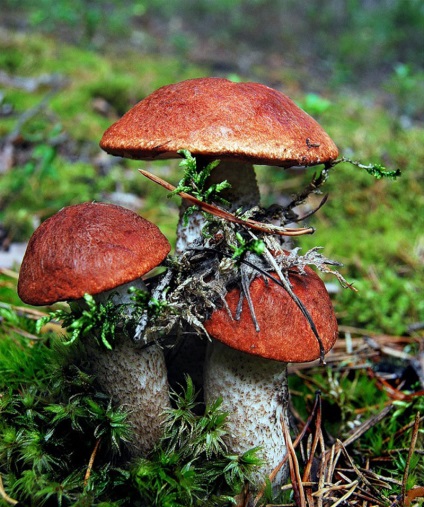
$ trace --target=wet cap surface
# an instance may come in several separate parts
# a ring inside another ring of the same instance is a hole
[[[105,132],[100,143],[101,148],[113,155],[138,159],[177,158],[179,149],[188,149],[193,155],[224,159],[240,158],[251,163],[289,167],[299,165],[314,165],[331,161],[337,158],[338,150],[334,143],[318,123],[282,93],[259,83],[236,83],[220,78],[197,78],[162,87],[137,104]]]
[[[21,267],[18,285],[18,294],[24,302],[34,305],[45,305],[60,301],[80,299],[85,293],[94,295],[111,289],[140,277],[160,264],[170,251],[170,243],[155,225],[129,210],[115,205],[103,203],[84,203],[64,208],[41,224],[30,239]]]

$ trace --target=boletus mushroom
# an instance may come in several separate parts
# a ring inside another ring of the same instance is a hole
[[[40,306],[48,305],[61,301],[76,302],[83,305],[83,296],[87,293],[102,303],[110,296],[116,304],[129,302],[128,290],[130,286],[147,290],[141,278],[164,260],[170,250],[170,243],[155,225],[129,210],[115,205],[103,203],[84,203],[64,208],[41,224],[30,239],[21,267],[18,284],[18,294],[25,303]],[[135,347],[130,338],[119,334],[115,339],[112,351],[96,344],[95,340],[88,340],[86,347],[92,369],[101,387],[115,402],[129,409],[129,421],[133,428],[134,438],[130,452],[134,455],[146,455],[152,448],[160,436],[163,411],[170,406],[167,374],[162,350],[155,342],[142,349]]]
[[[283,93],[258,83],[246,82],[236,83],[223,78],[208,77],[191,79],[162,87],[139,102],[120,119],[108,128],[100,142],[101,148],[113,155],[142,160],[179,158],[181,149],[187,149],[196,157],[199,169],[218,158],[222,162],[212,171],[210,183],[227,180],[232,187],[221,194],[231,203],[231,209],[248,209],[259,204],[260,197],[255,175],[253,164],[284,167],[309,166],[331,162],[337,158],[338,151],[333,141],[318,123]],[[187,227],[179,223],[176,251],[181,252],[199,236],[204,222],[200,214],[194,214]]]
[[[162,87],[143,99],[106,130],[100,142],[101,148],[112,155],[141,160],[153,160],[179,158],[181,149],[189,150],[196,158],[199,171],[217,158],[221,162],[211,173],[209,184],[227,180],[232,187],[219,194],[230,202],[230,212],[241,208],[245,211],[259,204],[260,196],[253,165],[256,164],[286,168],[330,163],[338,157],[338,151],[333,141],[318,123],[281,92],[259,83],[247,82],[235,82],[214,76],[187,80]],[[200,237],[205,220],[199,211],[191,215],[186,226],[180,218],[175,253],[182,254]],[[201,357],[203,343],[196,338],[187,337],[186,342],[190,348],[198,351],[197,357]],[[181,216],[187,207],[182,203]],[[287,247],[287,243],[281,241],[280,247]]]
[[[239,321],[233,318],[240,298],[240,291],[236,288],[228,293],[226,299],[229,308],[218,308],[204,324],[213,339],[209,345],[205,367],[204,390],[206,402],[222,397],[224,409],[228,411],[228,445],[233,452],[242,453],[255,446],[260,446],[264,463],[257,473],[257,487],[276,468],[286,454],[286,444],[284,434],[284,425],[288,430],[288,395],[286,365],[290,362],[308,362],[321,358],[322,348],[327,353],[336,341],[338,332],[337,322],[330,298],[324,284],[315,272],[307,265],[302,272],[298,269],[289,271],[288,278],[294,293],[300,300],[310,315],[321,340],[320,344],[310,324],[301,310],[285,289],[267,277],[257,276],[250,285],[250,292],[260,330],[256,330],[245,299]],[[287,466],[280,469],[273,482],[277,489],[287,474]]]

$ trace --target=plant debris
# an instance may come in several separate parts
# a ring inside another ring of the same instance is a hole
[[[284,287],[305,316],[320,346],[322,363],[324,361],[324,348],[313,321],[303,304],[292,291],[287,275],[290,270],[295,269],[302,275],[306,265],[312,265],[323,272],[334,274],[345,288],[352,288],[339,272],[329,267],[341,265],[324,257],[317,248],[313,248],[303,256],[299,255],[299,247],[285,253],[277,237],[282,236],[296,236],[313,232],[312,228],[286,228],[286,222],[294,218],[292,208],[305,200],[312,193],[316,193],[327,177],[327,170],[323,170],[318,177],[314,177],[310,185],[293,200],[288,207],[278,209],[274,206],[267,210],[257,207],[232,214],[209,201],[218,198],[217,194],[229,185],[213,186],[213,193],[205,193],[203,189],[206,179],[219,162],[215,161],[200,172],[194,182],[187,177],[176,187],[144,170],[138,170],[145,176],[170,191],[172,196],[178,194],[203,212],[206,220],[200,239],[178,258],[174,258],[170,270],[178,275],[167,275],[167,295],[153,287],[152,295],[154,299],[162,298],[167,303],[166,307],[173,310],[171,316],[167,311],[161,318],[148,322],[145,318],[136,328],[135,339],[147,343],[157,334],[163,335],[171,330],[177,322],[183,320],[196,331],[208,335],[202,324],[218,304],[226,307],[225,297],[230,287],[239,286],[241,298],[246,298],[255,329],[259,329],[249,291],[250,284],[255,276],[263,276]],[[195,161],[185,149],[181,154],[185,157],[184,164],[186,174],[195,170]],[[270,271],[276,271],[277,278],[270,275]],[[281,225],[271,223],[279,218]],[[187,193],[191,188],[196,196]],[[261,221],[253,219],[257,215]]]
[[[351,452],[349,446],[359,439],[364,432],[376,425],[394,409],[394,405],[388,405],[379,413],[365,421],[349,438],[343,441],[336,439],[335,443],[329,447],[325,445],[326,438],[322,426],[323,416],[321,394],[317,392],[313,409],[306,423],[293,443],[287,431],[286,435],[289,451],[279,465],[279,469],[288,459],[290,467],[291,483],[282,487],[282,491],[293,490],[294,503],[278,504],[278,507],[336,507],[340,505],[367,507],[385,506],[383,507],[410,506],[413,499],[424,495],[424,488],[415,486],[407,490],[408,471],[412,456],[416,452],[424,456],[424,450],[416,450],[418,432],[422,419],[417,412],[411,435],[411,443],[409,449],[396,449],[392,452],[401,452],[408,455],[402,482],[391,477],[373,472],[371,468],[373,458],[367,457],[363,466],[357,466],[357,460]],[[390,490],[394,487],[400,488],[402,493],[386,496],[383,490]],[[263,489],[251,503],[252,507],[258,505],[264,493]],[[300,458],[293,450],[300,449]],[[270,478],[277,472],[275,469]]]

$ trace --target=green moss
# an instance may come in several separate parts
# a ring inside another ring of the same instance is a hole
[[[175,184],[180,180],[176,161],[151,163],[114,159],[116,165],[105,170],[92,162],[100,152],[98,143],[103,131],[126,110],[153,90],[168,83],[208,74],[205,70],[176,58],[143,55],[127,48],[104,54],[72,46],[35,34],[30,36],[1,32],[0,37],[0,69],[15,77],[34,78],[59,75],[64,79],[56,94],[47,96],[51,87],[41,84],[33,92],[5,85],[3,101],[14,107],[13,115],[0,118],[0,136],[4,137],[16,127],[24,114],[47,97],[45,105],[20,127],[17,150],[26,157],[0,178],[0,221],[7,226],[14,240],[27,240],[36,224],[66,205],[95,199],[106,200],[111,191],[131,192],[141,199],[141,214],[158,225],[171,241],[175,238],[178,198],[168,199],[166,191],[143,178],[136,170],[142,166]],[[395,182],[376,181],[361,171],[348,165],[336,166],[323,190],[330,195],[328,203],[307,221],[316,228],[316,234],[297,239],[304,252],[317,245],[324,246],[324,255],[344,262],[343,275],[359,289],[358,293],[341,289],[334,299],[340,323],[392,334],[404,334],[411,323],[423,321],[424,181],[422,166],[424,158],[424,131],[421,125],[412,123],[404,128],[380,92],[357,94],[342,89],[327,91],[324,101],[312,102],[300,92],[300,79],[307,76],[285,67],[281,70],[255,69],[265,80],[284,80],[294,91],[294,97],[314,114],[337,143],[342,154],[366,163],[381,162],[390,169],[401,168],[403,176]],[[0,380],[2,384],[1,417],[2,453],[10,452],[19,470],[6,470],[7,456],[0,466],[7,492],[22,501],[30,498],[29,491],[37,492],[32,504],[57,504],[61,492],[64,505],[73,505],[78,497],[81,505],[118,505],[126,496],[131,472],[116,467],[112,458],[102,455],[88,488],[82,493],[83,474],[95,441],[92,424],[77,417],[82,406],[65,401],[49,376],[58,359],[50,338],[31,343],[14,331],[16,327],[30,333],[34,332],[33,322],[9,307],[7,303],[20,304],[14,282],[2,275],[0,281],[1,318],[0,339]],[[389,400],[365,374],[325,373],[321,370],[310,374],[324,388],[326,425],[336,434],[349,431],[345,423],[359,421],[362,407],[380,407]],[[424,411],[421,398],[397,407],[395,414],[364,436],[354,449],[363,454],[383,451],[388,448],[409,446],[408,435],[401,441],[383,443],[385,439],[411,420],[414,410]],[[282,194],[294,193],[311,180],[314,171],[286,171],[276,168],[257,168],[265,205],[279,200]],[[54,462],[43,461],[39,436],[48,436],[54,419],[66,407],[65,424],[55,426],[55,450],[48,444],[45,451],[56,460],[53,466],[64,475],[39,474],[29,465],[30,456],[23,451],[26,445],[36,465],[46,470]],[[76,431],[67,441],[68,429],[83,423],[91,428],[90,436],[84,435],[84,453],[67,469],[60,460],[68,455],[82,435]],[[292,397],[298,411],[304,411],[305,401],[312,400],[315,383],[292,377],[292,389],[302,394]],[[67,384],[91,392],[91,381],[68,369]],[[103,421],[109,406],[94,395],[101,409],[91,406],[92,423]],[[38,433],[19,441],[18,432],[35,421]],[[402,455],[389,466],[397,478],[402,476]],[[422,483],[417,466],[410,478]],[[409,101],[401,106],[408,111],[415,110]],[[106,102],[106,109],[98,108],[98,98]],[[48,418],[45,403],[51,404]],[[27,412],[32,418],[24,422]]]
[[[34,217],[43,220],[64,206],[92,200],[102,200],[102,192],[113,189],[113,183],[108,177],[100,178],[92,165],[81,162],[71,163],[62,159],[47,143],[33,150],[33,159],[22,167],[18,167],[4,175],[0,189],[0,201],[4,207],[0,214],[0,218],[8,228],[12,237],[16,241],[21,241],[29,237],[34,229]]]
[[[204,75],[205,71],[193,65],[182,65],[174,58],[141,56],[130,49],[125,55],[119,54],[107,58],[96,52],[76,47],[39,35],[26,36],[8,33],[0,37],[0,67],[13,76],[38,78],[43,75],[54,76],[61,85],[56,95],[49,100],[46,109],[52,112],[74,139],[97,143],[105,129],[136,102],[159,86],[198,75]],[[15,108],[17,112],[24,111],[33,106],[47,93],[48,87],[41,86],[31,93],[18,89],[6,89],[6,98]],[[93,99],[102,98],[109,102],[112,109],[106,117],[96,110]],[[0,130],[5,127],[0,119]]]

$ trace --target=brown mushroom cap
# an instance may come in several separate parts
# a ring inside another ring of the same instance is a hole
[[[64,208],[41,224],[30,239],[21,267],[18,284],[18,294],[24,302],[34,305],[45,305],[60,301],[80,299],[86,293],[95,295],[137,279],[161,263],[170,250],[170,243],[155,225],[129,210],[115,205],[103,203],[84,203]]]
[[[177,158],[179,149],[188,149],[193,155],[224,159],[241,158],[251,163],[289,167],[300,165],[316,165],[337,159],[338,151],[334,143],[318,123],[282,93],[259,83],[235,83],[222,78],[197,78],[162,87],[137,104],[105,132],[100,143],[101,148],[113,155],[138,159]]]
[[[250,284],[250,292],[260,330],[256,331],[245,298],[240,321],[232,319],[225,308],[217,309],[204,324],[209,334],[216,339],[237,350],[270,359],[286,362],[307,362],[320,358],[319,344],[307,320],[286,290],[272,281],[265,282],[262,277],[258,277]],[[305,274],[290,273],[289,278],[293,290],[309,312],[315,325],[326,352],[331,349],[337,338],[338,333],[337,322],[330,298],[323,282],[311,268],[306,267]],[[240,296],[239,289],[233,289],[227,295],[226,300],[233,316]]]

